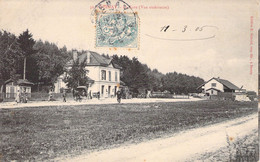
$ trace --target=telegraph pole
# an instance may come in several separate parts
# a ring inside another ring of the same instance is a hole
[[[24,57],[24,67],[23,78],[25,81],[26,77],[26,57]]]

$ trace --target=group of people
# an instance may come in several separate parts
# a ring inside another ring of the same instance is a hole
[[[27,103],[28,99],[28,97],[26,93],[21,93],[19,89],[17,92],[16,98],[15,99],[16,103]]]
[[[85,96],[89,98],[90,99],[92,99],[91,90],[87,96],[86,93],[87,92],[80,92],[76,90],[73,90],[73,98],[77,101],[81,101],[81,96]],[[17,94],[15,100],[18,103],[27,103],[28,99],[28,97],[26,93],[21,93],[19,89],[17,92]],[[122,93],[119,89],[116,93],[118,103],[121,103]],[[66,90],[64,90],[62,95],[63,99],[63,102],[66,102],[67,101],[66,97],[67,98]],[[53,98],[53,93],[50,89],[49,93],[49,97],[48,100],[51,101],[55,100]],[[97,92],[97,96],[96,96],[99,100],[100,98],[100,92]]]
[[[92,99],[91,92],[90,90],[89,95],[86,95],[86,92],[80,92],[76,90],[74,90],[72,91],[73,97],[75,100],[76,101],[81,101],[82,97],[81,99],[81,96],[85,96],[89,98],[90,99]],[[122,93],[119,89],[116,94],[117,98],[117,102],[120,103],[121,103]],[[63,99],[63,102],[66,102],[67,101],[66,96],[67,98],[66,90],[64,90],[62,95]],[[49,96],[49,100],[50,102],[53,98],[51,91],[50,90]],[[100,92],[97,92],[97,98],[100,99]]]

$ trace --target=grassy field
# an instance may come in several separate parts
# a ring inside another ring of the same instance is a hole
[[[0,134],[1,139],[0,144],[1,152],[0,157],[3,161],[18,160],[40,160],[53,159],[60,156],[67,155],[74,155],[90,151],[114,147],[122,144],[137,143],[147,140],[170,135],[186,129],[198,127],[246,115],[257,111],[257,102],[243,102],[221,101],[198,101],[196,102],[155,103],[133,104],[88,105],[76,106],[56,106],[12,109],[0,109],[0,121],[1,125]]]

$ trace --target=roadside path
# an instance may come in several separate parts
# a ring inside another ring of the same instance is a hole
[[[58,106],[67,105],[80,105],[107,104],[117,104],[117,102],[116,98],[112,98],[110,99],[103,99],[97,100],[99,99],[85,100],[80,101],[82,102],[77,102],[72,100],[66,101],[68,102],[56,101],[31,101],[27,103],[21,103],[17,104],[16,102],[8,102],[0,103],[0,108],[13,108],[32,107],[36,107],[51,106],[55,106],[60,105]],[[135,98],[133,99],[125,99],[121,100],[121,103],[142,103],[161,102],[183,102],[194,101],[198,101],[203,100],[198,98],[180,99],[165,99],[153,98],[141,99]]]
[[[59,158],[60,161],[80,161],[103,162],[133,162],[143,162],[174,161],[194,161],[200,157],[200,155],[204,154],[208,152],[214,152],[224,147],[228,147],[227,139],[231,139],[230,142],[235,142],[258,129],[258,117],[257,113],[251,115],[212,125],[204,127],[198,128],[193,129],[181,132],[171,137],[153,140],[134,145],[135,144],[112,149],[95,152],[88,154],[81,155],[77,157],[64,159]]]

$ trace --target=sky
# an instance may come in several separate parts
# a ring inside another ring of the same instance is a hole
[[[67,49],[90,50],[111,55],[116,54],[130,57],[137,57],[141,62],[146,64],[152,69],[156,68],[161,72],[165,74],[174,71],[203,78],[205,81],[213,77],[218,77],[229,80],[236,85],[251,90],[257,91],[257,65],[257,32],[259,25],[257,21],[259,19],[258,15],[257,1],[251,0],[187,0],[166,0],[161,2],[154,0],[133,0],[129,1],[125,0],[133,9],[138,14],[139,20],[139,32],[138,36],[139,40],[139,48],[130,50],[126,48],[110,49],[106,47],[99,48],[95,47],[96,30],[95,24],[90,21],[96,18],[91,15],[92,7],[99,3],[99,0],[29,0],[0,0],[0,28],[18,35],[27,29],[33,34],[34,39],[38,39],[55,43],[60,47],[66,45]],[[170,25],[166,32],[162,32],[160,28]],[[250,60],[250,47],[252,47],[252,52],[253,56]],[[250,61],[252,61],[252,74],[250,74]],[[111,3],[115,4],[117,0],[112,0]],[[253,44],[249,45],[252,39]],[[197,29],[202,29],[202,31],[196,30]],[[164,7],[160,9],[157,7]]]

